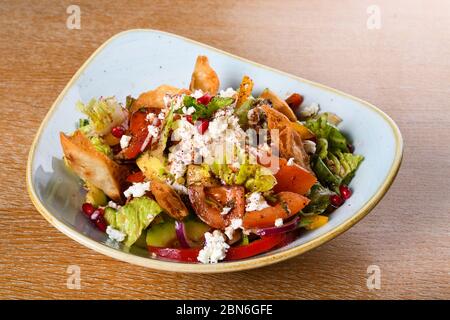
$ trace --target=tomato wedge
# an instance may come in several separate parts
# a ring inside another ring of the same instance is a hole
[[[276,235],[267,236],[254,241],[247,245],[232,247],[228,249],[225,261],[232,261],[248,258],[268,251],[283,244],[283,245],[287,244],[295,238],[293,237],[289,237],[288,234],[274,234]],[[201,248],[164,248],[149,246],[148,249],[150,253],[155,254],[160,257],[183,262],[198,262],[197,258]]]
[[[272,227],[273,226],[277,218],[286,219],[296,214],[301,210],[309,203],[309,199],[299,194],[291,192],[281,192],[277,194],[279,202],[273,206],[268,207],[261,210],[246,212],[243,218],[243,225],[246,229]]]
[[[131,183],[135,183],[144,182],[145,177],[142,171],[137,171],[139,172],[132,173],[132,174],[128,176],[126,180]]]
[[[284,191],[295,192],[303,195],[307,193],[312,186],[317,182],[317,178],[311,173],[305,169],[296,164],[291,165],[287,165],[287,160],[283,158],[279,158],[279,169],[274,175],[277,180],[277,184],[275,185],[274,190],[277,193]]]
[[[133,159],[137,157],[141,153],[141,149],[148,135],[147,123],[146,116],[150,111],[147,109],[140,109],[132,114],[130,121],[130,125],[129,132],[131,135],[131,139],[128,147],[123,150],[123,153],[126,159]],[[151,141],[147,144],[150,145]]]

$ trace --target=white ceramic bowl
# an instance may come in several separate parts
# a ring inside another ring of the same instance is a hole
[[[27,187],[32,201],[41,214],[59,230],[87,247],[117,259],[143,266],[170,271],[193,272],[224,272],[255,268],[287,259],[316,247],[344,232],[368,213],[381,199],[393,181],[400,166],[403,146],[401,134],[393,120],[373,105],[333,89],[241,58],[197,42],[168,33],[152,30],[130,30],[114,36],[96,50],[72,78],[53,104],[41,125],[30,150],[27,169]],[[87,101],[93,97],[114,95],[122,102],[128,94],[134,96],[162,84],[169,84],[179,87],[188,87],[195,59],[200,54],[208,56],[211,64],[218,74],[223,88],[238,87],[243,75],[249,75],[254,81],[256,94],[267,86],[284,97],[287,93],[299,92],[305,96],[305,103],[318,102],[324,111],[333,111],[344,120],[340,127],[352,140],[358,154],[362,154],[365,158],[351,184],[354,194],[344,205],[331,214],[328,224],[318,229],[307,232],[288,246],[246,260],[208,265],[173,262],[152,257],[144,250],[117,247],[112,243],[88,221],[80,211],[83,196],[78,179],[66,170],[61,159],[62,152],[59,140],[59,131],[70,132],[74,130],[76,121],[81,117],[75,107],[76,100]]]

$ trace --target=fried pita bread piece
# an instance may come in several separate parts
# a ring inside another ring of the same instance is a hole
[[[294,158],[295,163],[296,163],[309,171],[311,171],[309,163],[309,156],[304,149],[303,145],[302,136],[290,125],[292,124],[287,117],[268,105],[261,106],[267,116],[268,130],[279,129],[279,147],[280,157],[287,159]]]
[[[186,89],[181,89],[168,85],[159,85],[156,89],[145,92],[140,95],[132,105],[130,112],[132,113],[136,111],[141,108],[145,107],[155,109],[161,109],[165,108],[164,100],[164,96],[167,94],[175,95],[173,94],[190,94],[191,92]]]
[[[206,56],[198,56],[196,62],[194,70],[191,77],[191,80],[189,89],[193,92],[199,89],[212,95],[216,95],[218,91],[220,82],[216,72],[212,69]]]
[[[253,88],[254,84],[252,80],[247,76],[244,76],[240,85],[237,99],[236,104],[236,108],[239,108],[244,102],[248,100],[248,99],[251,95]]]
[[[157,202],[170,216],[177,220],[181,220],[188,216],[189,212],[180,197],[171,186],[159,180],[156,179],[151,181],[151,191]]]
[[[272,104],[273,108],[278,111],[284,115],[291,121],[297,121],[297,117],[293,111],[285,101],[280,98],[272,91],[267,88],[261,93],[260,98],[269,100]]]
[[[116,163],[104,154],[96,150],[88,138],[77,130],[71,137],[60,132],[60,139],[65,158],[72,169],[79,177],[100,189],[109,197],[116,202],[120,202],[122,198],[121,188],[129,172],[127,168]]]
[[[266,114],[269,129],[277,129],[281,130],[285,127],[290,127],[300,134],[301,138],[305,140],[307,139],[311,139],[316,136],[306,127],[299,122],[295,121],[295,122],[290,121],[285,115],[278,111],[272,108],[267,105],[263,105],[262,107]]]

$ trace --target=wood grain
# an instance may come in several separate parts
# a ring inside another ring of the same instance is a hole
[[[381,30],[368,30],[366,8],[374,1],[293,1],[286,1],[146,1],[77,1],[81,8],[81,30],[67,30],[66,25],[66,9],[72,1],[1,1],[0,6],[0,129],[2,195],[0,199],[0,298],[120,298],[243,299],[272,298],[302,299],[387,298],[450,298],[450,150],[449,146],[450,128],[450,2],[443,1],[376,1],[381,10]],[[96,253],[69,239],[46,222],[30,203],[25,186],[25,169],[28,150],[33,136],[53,101],[79,67],[99,45],[116,33],[130,28],[155,28],[179,34],[211,45],[264,64],[340,89],[378,105],[398,123],[405,141],[404,161],[395,183],[382,201],[368,217],[340,237],[317,249],[285,262],[261,269],[230,274],[192,275],[159,272],[122,263]],[[381,269],[381,289],[370,291],[366,286],[368,265],[378,265]],[[71,290],[66,287],[68,265],[79,265],[81,269],[81,290]]]

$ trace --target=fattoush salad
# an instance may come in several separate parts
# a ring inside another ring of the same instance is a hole
[[[249,258],[284,246],[295,240],[303,230],[312,230],[327,224],[329,214],[344,203],[353,194],[348,185],[364,157],[355,154],[349,139],[337,128],[341,120],[335,113],[321,112],[318,104],[305,105],[301,93],[293,93],[284,100],[268,88],[259,93],[253,92],[253,80],[248,76],[244,76],[239,88],[220,88],[219,78],[211,66],[206,56],[199,56],[196,61],[189,88],[177,88],[170,85],[161,85],[134,98],[129,95],[122,104],[114,97],[105,97],[77,103],[77,108],[87,116],[79,121],[76,130],[71,134],[59,133],[66,166],[80,177],[86,192],[86,200],[80,209],[85,216],[117,246],[146,248],[152,257],[188,263],[213,263]]]

